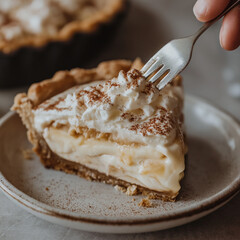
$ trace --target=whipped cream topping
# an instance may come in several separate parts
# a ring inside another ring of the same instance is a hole
[[[179,103],[183,101],[183,93],[181,87],[173,86],[169,85],[160,92],[150,83],[146,79],[142,77],[140,72],[136,70],[131,70],[128,72],[121,71],[117,78],[107,81],[93,82],[72,88],[46,101],[37,107],[34,111],[34,121],[35,127],[39,132],[43,132],[45,128],[53,124],[54,126],[63,125],[67,125],[71,130],[74,129],[77,133],[79,126],[97,130],[104,133],[111,133],[114,138],[125,141],[127,139],[131,142],[146,143],[150,143],[157,146],[160,144],[168,144],[174,141],[178,133],[178,129],[181,128],[181,124],[178,120],[181,113],[182,107]]]
[[[25,35],[37,34],[41,34],[50,36],[55,34],[67,23],[74,20],[81,20],[86,18],[90,16],[97,11],[99,6],[97,4],[93,5],[91,1],[87,0],[23,0],[19,1],[15,0],[0,0],[0,39],[10,41],[18,38]]]

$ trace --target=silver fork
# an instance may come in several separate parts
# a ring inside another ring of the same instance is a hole
[[[140,71],[146,79],[150,76],[149,81],[156,84],[156,87],[160,90],[166,86],[170,81],[182,71],[184,70],[190,61],[192,54],[193,47],[195,43],[202,33],[206,31],[213,24],[220,19],[232,9],[240,3],[240,0],[231,1],[231,2],[222,13],[214,19],[206,23],[194,34],[188,37],[183,38],[179,39],[173,40],[168,43],[155,54],[143,67]]]

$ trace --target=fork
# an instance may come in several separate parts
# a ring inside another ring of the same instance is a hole
[[[232,9],[240,3],[240,0],[236,0],[230,2],[230,3],[223,12],[214,19],[206,23],[194,34],[188,37],[173,40],[168,43],[163,47],[144,65],[140,71],[146,79],[147,78],[152,83],[154,83],[159,90],[163,89],[171,80],[184,70],[190,61],[192,54],[193,48],[195,43],[202,33],[203,33],[212,25],[220,19]]]

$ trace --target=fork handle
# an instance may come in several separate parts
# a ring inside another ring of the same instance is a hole
[[[201,35],[203,33],[212,25],[220,19],[225,15],[231,10],[235,7],[240,3],[240,0],[234,0],[230,1],[230,2],[222,13],[212,20],[208,22],[207,22],[193,35],[194,39],[194,44],[196,41]]]

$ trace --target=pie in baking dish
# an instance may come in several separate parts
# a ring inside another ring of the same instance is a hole
[[[110,23],[112,19],[126,7],[126,0],[0,0],[0,52],[9,53],[25,46],[30,46],[39,47],[49,42],[58,41],[67,41],[76,33],[92,33],[97,31],[102,24]]]

